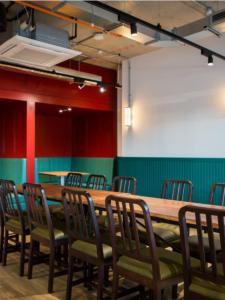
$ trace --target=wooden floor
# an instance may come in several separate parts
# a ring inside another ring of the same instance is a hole
[[[50,295],[47,293],[48,267],[46,264],[42,264],[34,266],[33,273],[33,280],[28,280],[26,276],[22,277],[18,276],[18,269],[19,253],[12,253],[8,255],[8,263],[6,267],[0,266],[0,299],[3,300],[58,300],[65,300],[66,282],[66,275],[56,278],[54,284],[54,293]],[[81,300],[91,300],[96,299],[96,295],[95,290],[90,291],[85,288],[81,284],[73,288],[73,294],[72,299]],[[170,300],[169,291],[166,291],[163,300]],[[178,299],[182,299],[182,292],[181,294]],[[132,297],[132,299],[138,299],[137,295],[136,297]],[[126,299],[131,299],[131,297],[126,297]]]

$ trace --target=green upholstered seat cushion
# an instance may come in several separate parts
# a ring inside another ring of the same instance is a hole
[[[178,253],[161,248],[158,248],[159,261],[160,275],[162,280],[171,278],[175,276],[182,275],[183,273],[183,265],[182,254]],[[152,265],[149,263],[137,260],[124,255],[120,257],[116,265],[128,271],[143,276],[149,279],[153,279],[152,269]],[[197,269],[200,265],[199,260],[195,259],[192,259],[192,266]],[[147,257],[149,256],[149,250],[149,248],[142,249],[142,254]]]
[[[80,252],[95,258],[99,257],[97,255],[97,249],[96,245],[89,242],[84,241],[80,240],[76,240],[78,241],[73,242],[72,247],[72,249]],[[104,259],[108,259],[112,257],[112,250],[111,246],[104,244],[102,244],[103,249],[103,253]]]
[[[192,255],[193,254],[197,252],[198,254],[199,250],[199,244],[197,235],[193,235],[189,236],[189,244]],[[221,246],[219,234],[218,233],[214,233],[214,237],[215,249],[218,253],[221,249]],[[203,244],[207,255],[207,252],[209,252],[209,245],[208,234],[204,233],[206,234],[203,234]],[[176,248],[180,249],[181,247],[180,242],[180,238],[172,243]]]
[[[32,230],[32,235],[34,235],[43,239],[50,240],[49,230],[44,228],[36,227],[36,228]],[[61,230],[57,229],[54,229],[54,234],[55,240],[66,239],[67,239],[67,235]]]
[[[170,224],[164,223],[160,223],[154,222],[152,223],[153,227],[153,230],[156,236],[156,241],[158,246],[161,246],[165,243],[162,241],[171,242],[178,239],[179,237],[179,229],[177,225]],[[143,243],[147,241],[146,232],[145,228],[141,225],[138,226],[140,238]]]
[[[210,281],[204,280],[200,278],[196,277],[192,277],[192,282],[189,288],[189,290],[199,295],[207,297],[207,299],[220,300],[224,300],[225,298],[225,285],[216,284]]]

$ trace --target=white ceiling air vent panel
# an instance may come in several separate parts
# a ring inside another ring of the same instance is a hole
[[[5,42],[0,46],[0,60],[16,63],[22,65],[34,66],[45,67],[51,67],[81,54],[81,52],[61,47],[43,42],[16,35]]]

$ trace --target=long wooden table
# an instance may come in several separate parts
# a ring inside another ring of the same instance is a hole
[[[149,208],[151,216],[154,218],[162,220],[169,222],[178,223],[178,215],[179,211],[183,206],[188,205],[207,207],[216,208],[225,212],[225,208],[222,206],[211,205],[195,203],[188,203],[190,202],[172,200],[157,198],[142,196],[116,192],[108,191],[101,191],[97,190],[85,189],[87,191],[91,194],[95,207],[101,209],[105,209],[105,198],[109,195],[116,195],[124,197],[135,198],[143,199],[147,204]],[[63,186],[51,184],[43,183],[42,185],[45,191],[47,199],[58,201],[61,202],[62,200],[61,194]],[[195,220],[193,214],[188,214],[187,219],[189,224],[195,224]],[[18,184],[17,189],[19,193],[22,193],[22,186]],[[136,207],[136,212],[141,214],[139,207]],[[76,188],[69,188],[72,189],[78,189]]]

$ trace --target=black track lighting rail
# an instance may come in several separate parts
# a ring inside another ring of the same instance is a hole
[[[156,31],[169,37],[175,40],[177,40],[185,44],[197,49],[201,51],[201,53],[207,53],[216,57],[220,59],[225,60],[225,56],[219,53],[207,48],[200,45],[185,38],[174,33],[164,29],[159,25],[155,25],[132,15],[124,12],[99,1],[84,1],[92,5],[93,5],[107,11],[115,14],[118,16],[118,20],[124,21],[124,22],[129,24],[134,23],[138,23],[146,27]]]

